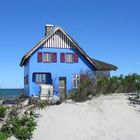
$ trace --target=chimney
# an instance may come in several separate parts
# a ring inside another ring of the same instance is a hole
[[[47,24],[45,26],[45,36],[46,36],[50,35],[53,31],[53,25]]]

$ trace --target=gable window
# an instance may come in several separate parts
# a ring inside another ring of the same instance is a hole
[[[38,84],[48,84],[52,85],[52,82],[51,73],[33,73],[33,82],[37,83]]]
[[[65,56],[65,62],[68,63],[73,63],[73,54],[71,53],[66,53]]]

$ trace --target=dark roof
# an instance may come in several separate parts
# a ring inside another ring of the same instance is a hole
[[[96,63],[96,65],[100,68],[97,70],[104,70],[109,71],[114,70],[115,71],[119,68],[116,66],[111,64],[101,61],[94,59],[91,60],[95,63]]]
[[[112,71],[110,70],[115,70],[118,68],[115,66],[98,60],[92,59],[91,59],[82,48],[78,45],[76,41],[61,28],[60,27],[56,27],[50,35],[46,36],[40,41],[30,50],[24,55],[20,63],[20,66],[23,66],[25,63],[26,65],[26,63],[32,54],[34,54],[35,51],[43,45],[50,36],[54,33],[59,30],[64,33],[67,37],[72,43],[75,48],[87,59],[94,68],[96,70],[107,70]]]

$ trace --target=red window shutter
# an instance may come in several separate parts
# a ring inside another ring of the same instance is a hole
[[[75,54],[73,54],[73,61],[74,63],[78,63],[78,56],[75,52]]]
[[[65,53],[61,53],[60,58],[60,62],[65,62]]]
[[[42,52],[38,52],[38,62],[42,62]]]
[[[57,62],[57,53],[55,52],[53,53],[52,54],[52,60],[53,62]]]

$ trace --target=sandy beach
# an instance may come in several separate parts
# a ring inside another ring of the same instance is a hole
[[[134,106],[130,106],[128,103],[127,96],[120,94],[121,95],[116,94],[114,95],[102,96],[98,97],[86,102],[82,103],[73,103],[71,102],[63,103],[60,105],[51,106],[47,108],[44,110],[40,111],[41,116],[38,120],[38,124],[37,128],[34,133],[33,136],[32,140],[139,140],[140,138],[140,112],[136,111]],[[15,138],[11,138],[12,140]]]

